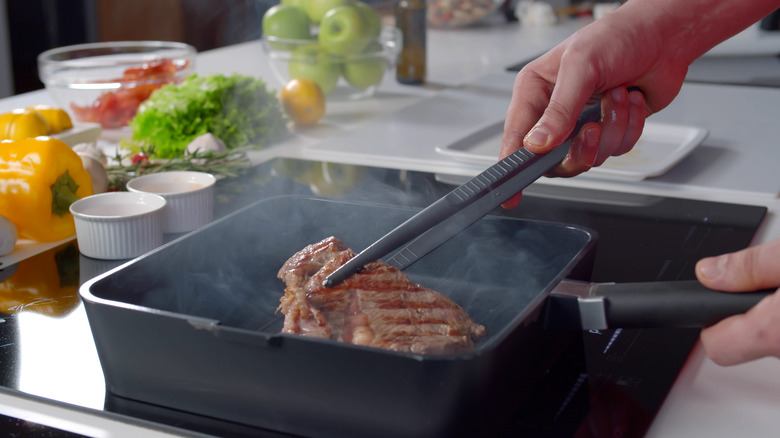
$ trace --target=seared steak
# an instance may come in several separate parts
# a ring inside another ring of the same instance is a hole
[[[280,269],[278,277],[287,285],[279,309],[285,316],[283,332],[336,340],[349,343],[420,354],[453,353],[474,349],[473,339],[485,334],[485,327],[474,322],[460,306],[442,294],[413,283],[399,270],[381,261],[369,263],[359,272],[332,288],[324,288],[321,283],[328,275],[356,254],[334,236],[308,246],[291,257]]]

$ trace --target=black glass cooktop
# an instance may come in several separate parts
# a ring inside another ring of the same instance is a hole
[[[0,385],[6,389],[77,406],[219,436],[277,436],[281,434],[141,403],[107,394],[85,313],[77,294],[77,285],[121,263],[89,259],[79,254],[75,243],[69,243],[12,266],[0,266],[0,303],[6,311],[0,315]],[[699,337],[696,329],[611,330],[549,335],[550,351],[543,380],[519,396],[516,409],[505,431],[508,437],[643,437]],[[767,210],[759,207],[568,188],[537,184],[528,189],[519,208],[513,211],[496,210],[494,214],[583,225],[596,231],[600,237],[592,258],[575,273],[594,282],[617,282],[694,279],[694,262],[703,257],[747,247]],[[215,212],[218,218],[262,198],[286,193],[422,207],[450,191],[454,186],[429,173],[286,159],[279,159],[259,165],[241,177],[218,182]]]

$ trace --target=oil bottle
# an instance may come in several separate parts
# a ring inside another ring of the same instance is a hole
[[[426,76],[426,0],[397,0],[395,8],[395,16],[396,26],[402,33],[402,47],[397,61],[396,76],[398,82],[404,84],[421,84],[425,82]]]

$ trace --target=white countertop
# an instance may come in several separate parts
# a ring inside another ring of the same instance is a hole
[[[482,167],[461,162],[435,152],[436,146],[462,137],[486,125],[502,119],[509,102],[513,75],[504,68],[539,54],[579,28],[585,21],[569,21],[552,27],[534,28],[505,23],[459,30],[430,30],[429,35],[429,84],[424,87],[401,86],[387,76],[377,96],[358,102],[329,102],[326,115],[318,126],[300,131],[281,145],[253,154],[257,161],[278,155],[410,169],[464,176],[476,175]],[[588,178],[544,180],[544,184],[574,185],[609,190],[767,206],[770,211],[756,238],[756,243],[780,237],[780,174],[776,169],[779,162],[777,104],[780,100],[780,89],[686,84],[674,103],[651,120],[707,128],[710,135],[693,153],[664,175],[639,182],[618,182]],[[696,347],[646,436],[650,437],[687,437],[776,436],[780,426],[780,359],[766,359],[726,368],[715,365]],[[196,67],[199,73],[240,73],[264,77],[271,87],[279,88],[259,42],[254,41],[199,54]],[[72,418],[66,409],[53,409],[49,403],[38,403],[25,409],[53,418],[64,418],[67,424],[84,423],[83,410],[74,410]],[[0,112],[33,103],[52,103],[45,92],[39,91],[0,100]],[[14,412],[12,395],[0,397],[0,413]],[[115,429],[99,436],[135,436],[135,432]],[[94,423],[111,430],[101,419]]]

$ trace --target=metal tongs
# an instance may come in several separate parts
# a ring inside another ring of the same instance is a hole
[[[576,135],[585,123],[599,121],[601,117],[601,103],[596,103],[582,112],[571,134],[565,142],[544,155],[535,154],[523,148],[506,157],[427,207],[379,239],[332,273],[322,282],[325,287],[335,286],[370,262],[377,260],[400,248],[386,263],[403,270],[500,205],[535,181],[563,160],[569,151],[572,137]]]

